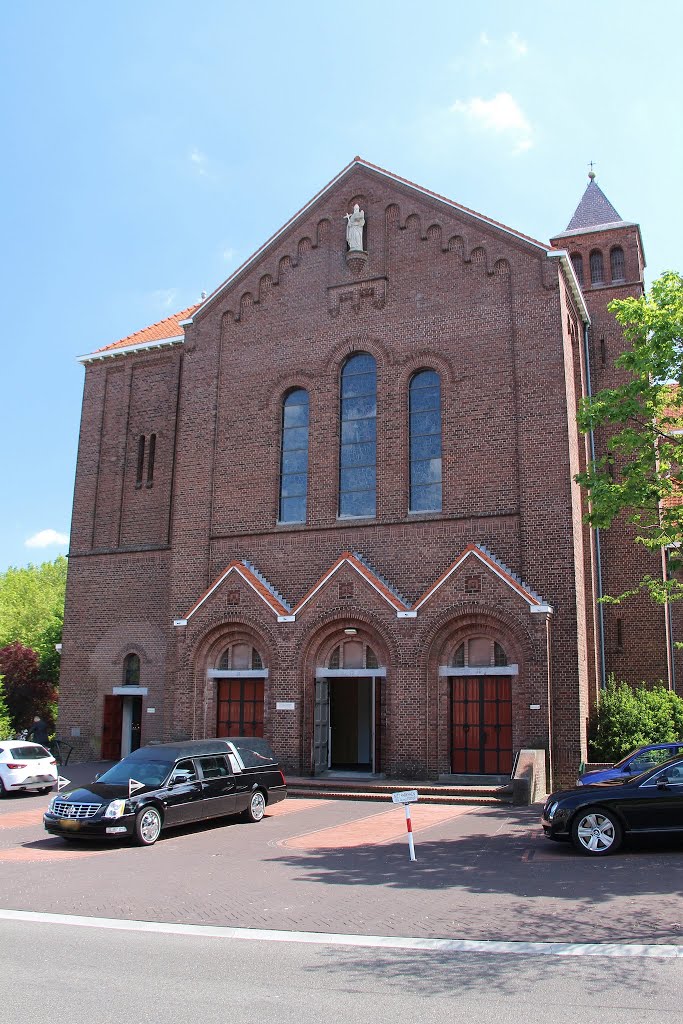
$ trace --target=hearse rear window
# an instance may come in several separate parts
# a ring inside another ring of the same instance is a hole
[[[275,757],[267,742],[259,738],[252,739],[232,741],[244,764],[245,768],[255,768],[275,763]]]
[[[36,760],[51,757],[50,753],[43,746],[19,746],[10,748],[9,752],[12,759],[19,760]]]

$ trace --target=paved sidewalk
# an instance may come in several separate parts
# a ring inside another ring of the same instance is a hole
[[[234,819],[165,833],[154,848],[140,848],[123,843],[66,843],[43,832],[41,815],[49,797],[14,795],[0,802],[0,907],[11,909],[153,921],[294,930],[452,938],[556,941],[683,943],[683,840],[644,840],[605,860],[582,858],[570,846],[548,843],[539,832],[539,808],[413,805],[416,863],[409,862],[403,809],[390,804],[293,798],[270,809],[262,822],[253,826]],[[69,765],[62,774],[78,784],[104,768],[99,765]]]

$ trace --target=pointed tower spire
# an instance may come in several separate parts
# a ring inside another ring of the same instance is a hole
[[[576,209],[572,218],[565,230],[586,229],[606,225],[613,225],[625,223],[595,181],[596,176],[593,170],[593,161],[590,162],[589,183],[579,204]]]

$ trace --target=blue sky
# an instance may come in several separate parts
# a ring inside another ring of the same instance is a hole
[[[588,161],[595,160],[598,183],[623,218],[641,223],[650,282],[665,269],[683,270],[677,244],[683,235],[681,118],[683,3],[662,0],[647,10],[641,3],[459,2],[271,2],[122,0],[112,5],[35,0],[3,5],[0,11],[0,90],[4,128],[0,173],[5,321],[1,427],[0,571],[67,553],[83,376],[77,357],[181,310],[218,285],[356,154],[543,241],[565,228],[587,184]]]

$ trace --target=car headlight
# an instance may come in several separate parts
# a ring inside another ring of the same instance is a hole
[[[552,821],[559,805],[559,801],[557,800],[552,803],[548,809],[547,817],[549,821]]]
[[[125,812],[125,807],[126,803],[125,799],[118,799],[110,802],[104,814],[104,817],[110,819],[116,819],[121,817]]]
[[[57,794],[50,799],[47,810],[49,813],[54,811],[54,805],[57,799],[60,799],[59,794]]]

